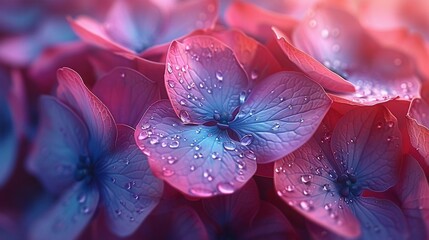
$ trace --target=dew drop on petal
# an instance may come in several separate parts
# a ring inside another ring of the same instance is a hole
[[[84,193],[82,193],[77,196],[77,201],[80,203],[84,203],[86,200],[86,194]]]
[[[168,80],[167,82],[169,87],[172,88],[176,87],[175,86],[175,82],[171,80]]]
[[[209,197],[213,195],[214,194],[210,191],[206,189],[200,188],[191,188],[190,191],[191,194],[203,197]]]
[[[243,136],[240,141],[243,146],[247,146],[251,144],[253,140],[254,136],[253,138],[253,135],[249,134],[247,134]]]
[[[246,100],[247,95],[245,91],[242,91],[239,95],[239,100],[240,104],[244,104],[244,103]]]
[[[172,67],[170,63],[167,63],[167,71],[170,75],[173,71]]]
[[[181,110],[179,114],[179,116],[182,122],[186,124],[189,123],[190,123],[190,116],[188,112],[184,110]]]
[[[168,177],[172,176],[176,173],[174,171],[165,167],[163,167],[162,172],[163,176]]]
[[[252,70],[251,73],[251,79],[254,80],[258,78],[258,74],[256,70]]]
[[[141,140],[139,141],[147,139],[148,137],[149,136],[147,131],[143,131],[141,132],[140,132],[138,136],[138,140]]]
[[[302,209],[305,211],[309,211],[313,209],[313,207],[309,202],[305,201],[301,201],[299,204],[299,205],[301,208]]]
[[[211,153],[211,158],[214,159],[218,159],[219,157],[219,153],[218,152],[215,152]]]
[[[228,142],[224,142],[223,145],[224,149],[230,151],[234,151],[236,149],[236,145],[235,143],[231,141],[226,141]]]
[[[175,149],[179,147],[180,143],[177,141],[172,141],[169,145],[170,148]]]
[[[293,192],[295,189],[296,188],[292,185],[287,185],[285,189],[287,192]]]
[[[307,184],[311,183],[312,177],[311,175],[302,175],[300,179],[302,183]]]
[[[244,152],[245,157],[251,160],[255,160],[254,161],[257,159],[255,154],[252,150],[248,150]]]
[[[214,74],[216,75],[216,79],[220,80],[218,81],[223,81],[223,75],[221,71],[218,71]]]
[[[234,187],[229,183],[219,183],[217,186],[218,191],[225,194],[230,194],[234,192]]]
[[[280,124],[279,123],[275,123],[272,127],[271,129],[274,130],[274,131],[279,129],[280,128]]]

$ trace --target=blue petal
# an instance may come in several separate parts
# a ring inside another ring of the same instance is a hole
[[[391,202],[386,200],[371,198],[358,198],[350,205],[355,215],[359,220],[361,224],[361,233],[362,231],[361,239],[405,239],[407,235],[407,231],[405,217],[399,208]]]
[[[58,239],[76,239],[90,221],[96,210],[99,198],[99,193],[97,189],[94,185],[88,185],[83,181],[75,185],[65,193],[52,209],[34,223],[34,224],[30,230],[30,238],[35,240]]]
[[[40,179],[47,189],[53,192],[59,192],[72,183],[74,179],[74,174],[77,162],[81,156],[88,156],[87,150],[88,136],[87,129],[77,115],[70,109],[55,98],[48,96],[42,96],[40,100],[40,115],[41,117],[37,134],[32,151],[28,160],[27,165],[30,171]]]
[[[331,101],[322,88],[304,75],[296,72],[280,72],[270,76],[255,87],[255,88],[249,95],[247,100],[243,99],[244,102],[235,120],[229,125],[243,137],[247,135],[252,136],[252,142],[248,142],[249,148],[253,150],[258,156],[258,163],[265,163],[274,161],[288,154],[304,144],[313,135],[330,106]]]
[[[16,132],[14,128],[12,117],[8,103],[4,94],[0,92],[0,151],[2,154],[0,161],[0,188],[6,182],[10,175],[14,166],[17,150],[18,145],[18,141]]]
[[[141,120],[136,130],[135,137],[137,144],[149,157],[149,164],[155,174],[186,194],[201,197],[208,197],[217,194],[230,194],[241,187],[252,177],[256,170],[255,154],[246,147],[231,140],[225,131],[221,131],[217,126],[210,126],[184,125],[176,115],[169,101],[158,101],[150,107]]]
[[[128,236],[134,232],[148,215],[157,205],[162,194],[163,190],[163,182],[152,174],[147,161],[147,157],[139,150],[134,140],[134,130],[124,125],[118,125],[118,135],[117,144],[113,153],[104,158],[96,162],[96,176],[100,182],[101,197],[107,213],[107,222],[111,230],[118,236]]]

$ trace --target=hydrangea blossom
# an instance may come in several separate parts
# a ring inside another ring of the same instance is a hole
[[[400,227],[405,224],[405,219],[400,209],[394,203],[383,199],[363,196],[364,191],[382,192],[395,185],[398,179],[399,167],[399,161],[401,157],[401,136],[396,119],[383,105],[373,107],[361,107],[351,111],[338,120],[338,114],[332,110],[327,116],[318,130],[310,141],[296,151],[275,163],[275,174],[274,179],[276,188],[280,197],[300,213],[313,222],[318,224],[329,231],[342,237],[367,239],[371,236],[377,236],[381,238],[401,239],[407,234],[406,229]]]
[[[217,194],[229,194],[241,187],[256,172],[256,163],[268,163],[280,158],[302,145],[313,134],[330,105],[331,101],[320,86],[301,73],[293,72],[280,72],[272,75],[256,84],[249,80],[230,49],[216,39],[206,36],[187,37],[182,43],[176,41],[171,44],[167,58],[165,81],[169,99],[155,103],[144,115],[137,127],[135,138],[139,146],[149,158],[150,165],[155,174],[186,194],[202,197],[207,197]]]
[[[40,102],[41,120],[35,144],[28,165],[29,170],[39,178],[46,188],[61,195],[57,203],[33,225],[31,236],[35,239],[67,238],[71,239],[76,238],[89,222],[98,209],[106,213],[106,221],[112,231],[119,236],[131,235],[157,204],[162,193],[163,183],[152,175],[145,157],[136,146],[133,137],[134,130],[130,126],[116,124],[111,114],[104,104],[87,89],[79,75],[70,69],[64,68],[58,71],[58,82],[57,97],[49,96],[42,96]]]

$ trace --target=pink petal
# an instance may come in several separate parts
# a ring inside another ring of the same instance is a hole
[[[344,169],[356,175],[357,181],[362,181],[360,184],[374,191],[385,191],[397,182],[398,174],[398,169],[401,151],[401,136],[396,118],[383,106],[378,105],[373,107],[360,107],[347,113],[338,123],[332,134],[331,146],[337,162],[344,162],[338,166],[342,165]]]
[[[401,202],[401,208],[407,220],[411,235],[409,239],[424,239],[428,238],[429,230],[429,186],[424,172],[415,159],[410,156],[405,161],[401,174],[401,181],[394,187]]]
[[[160,99],[160,93],[155,83],[143,75],[136,71],[129,68],[117,67],[98,81],[94,86],[93,91],[108,108],[112,114],[116,122],[121,124],[125,124],[129,126],[135,127],[139,121],[141,117],[151,104]]]
[[[177,189],[190,196],[207,197],[218,194],[230,194],[243,186],[256,171],[256,163],[252,158],[240,157],[251,151],[244,146],[242,147],[230,140],[226,133],[221,131],[215,126],[185,125],[176,115],[169,101],[164,100],[153,104],[145,114],[138,125],[135,134],[136,143],[149,158],[149,163],[154,174],[161,178]]]
[[[429,140],[429,106],[424,100],[417,98],[412,100],[407,116],[407,125],[411,143],[413,147],[417,149],[417,150],[422,156],[426,161],[429,165],[429,145],[427,144]]]
[[[78,237],[90,221],[97,209],[99,197],[98,189],[93,185],[88,186],[86,182],[81,182],[74,185],[71,189],[67,190],[64,194],[49,212],[48,212],[36,221],[32,226],[30,230],[30,238],[35,240],[54,239],[63,239],[67,238],[74,239]]]
[[[57,94],[58,98],[71,108],[82,118],[89,130],[89,147],[93,153],[95,158],[97,158],[99,154],[108,150],[113,146],[117,134],[116,125],[111,114],[105,105],[85,86],[81,77],[74,70],[67,68],[61,68],[57,71],[58,83]]]
[[[277,38],[277,42],[286,56],[294,63],[306,74],[315,81],[320,84],[325,88],[332,91],[337,92],[354,92],[355,90],[354,86],[327,68],[322,64],[311,56],[292,45],[288,39],[281,31],[276,28],[273,28],[274,34],[275,32]]]
[[[158,204],[163,190],[163,182],[152,174],[146,157],[136,146],[133,136],[134,130],[128,126],[122,125],[118,125],[118,137],[115,148],[110,155],[97,162],[97,165],[101,170],[97,172],[97,176],[100,180],[100,192],[102,200],[105,202],[105,209],[107,216],[106,220],[110,230],[118,236],[129,236],[135,231]]]
[[[247,33],[254,36],[263,41],[270,39],[272,26],[276,27],[287,33],[291,32],[293,28],[297,23],[294,19],[289,16],[268,11],[254,5],[239,1],[235,1],[230,5],[226,11],[225,16],[226,22],[230,25],[239,29],[243,29]]]
[[[248,83],[247,76],[237,61],[232,51],[226,46],[214,38],[206,36],[195,36],[187,38],[181,43],[175,41],[171,44],[167,58],[167,66],[165,72],[165,85],[172,104],[178,116],[183,115],[189,116],[186,121],[194,123],[202,123],[213,120],[214,113],[231,115],[236,108],[240,105],[240,95],[247,93]]]
[[[324,116],[330,107],[331,101],[320,86],[309,79],[304,74],[293,72],[280,72],[267,78],[254,88],[245,101],[235,119],[230,125],[241,137],[250,136],[252,140],[248,147],[254,151],[257,159],[258,163],[266,163],[274,161],[290,153],[302,145],[309,139],[316,130]]]

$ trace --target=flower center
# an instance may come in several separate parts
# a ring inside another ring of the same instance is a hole
[[[351,199],[355,197],[360,196],[362,189],[357,183],[357,179],[355,175],[353,174],[345,173],[338,177],[336,181],[339,190],[339,194],[343,197],[349,199]]]
[[[77,162],[76,169],[74,175],[74,176],[77,181],[81,181],[84,180],[88,182],[90,182],[92,179],[94,175],[94,167],[92,163],[91,158],[88,156],[80,156],[79,159],[78,164]]]
[[[214,120],[216,121],[216,125],[217,125],[219,129],[223,130],[227,130],[229,127],[229,123],[232,119],[232,115],[225,112],[221,113],[217,113],[217,111],[213,116]]]

